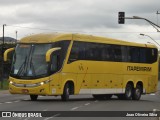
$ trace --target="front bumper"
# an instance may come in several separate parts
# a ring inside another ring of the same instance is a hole
[[[40,95],[51,95],[49,87],[49,84],[45,84],[40,86],[34,87],[18,87],[11,84],[9,84],[9,90],[11,94],[27,94],[31,95],[29,94]]]

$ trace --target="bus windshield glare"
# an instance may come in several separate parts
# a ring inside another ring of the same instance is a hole
[[[48,65],[46,61],[45,62],[45,58],[46,52],[53,46],[50,44],[19,44],[16,46],[15,53],[13,59],[11,70],[11,76],[22,78],[27,77],[31,78],[32,77],[34,78],[39,76],[43,76],[47,75],[48,71]]]

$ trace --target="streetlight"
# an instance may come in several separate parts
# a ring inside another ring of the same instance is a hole
[[[153,39],[153,38],[148,35],[144,34],[139,34],[142,36],[146,36],[150,38],[152,40],[160,47],[160,44]]]
[[[160,14],[160,13],[158,9],[156,15],[157,13],[157,26],[159,21],[158,20],[158,14]]]
[[[158,28],[160,28],[160,26],[157,24],[156,24],[149,20],[145,18],[137,16],[133,16],[133,18],[128,18],[131,19],[141,19],[147,21],[149,24],[150,22],[150,26],[151,25],[158,31],[156,32],[160,32]]]

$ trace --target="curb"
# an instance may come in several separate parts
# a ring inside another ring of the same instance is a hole
[[[9,90],[0,90],[0,94],[5,94],[9,93]]]

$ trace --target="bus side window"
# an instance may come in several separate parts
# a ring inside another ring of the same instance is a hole
[[[129,51],[130,57],[131,57],[130,62],[139,63],[140,62],[139,58],[140,60],[140,51],[138,47],[129,47]]]
[[[121,46],[122,54],[122,62],[128,62],[129,60],[128,51],[128,47],[126,46]]]
[[[115,61],[117,62],[121,62],[122,60],[122,51],[121,46],[115,45],[114,49],[115,57]]]
[[[140,63],[146,63],[147,62],[146,59],[146,48],[140,48]]]
[[[68,63],[74,62],[74,61],[78,60],[79,56],[79,48],[77,42],[74,42],[72,46],[72,47],[69,58]]]
[[[58,71],[60,67],[59,65],[61,64],[59,64],[60,60],[60,56],[56,54],[53,53],[51,57],[51,66],[50,71],[53,73]]]
[[[112,45],[108,48],[109,54],[109,61],[115,61],[115,56],[114,45]]]
[[[155,49],[151,48],[153,49],[149,48],[147,50],[147,56],[146,54],[147,58],[146,56],[147,60],[147,63],[153,63],[157,61],[157,57],[158,53],[157,49]]]
[[[86,56],[86,60],[95,60],[93,59],[94,57],[94,53],[93,49],[94,45],[93,43],[86,43],[86,48],[85,52]]]
[[[156,62],[158,57],[158,50],[156,49],[152,49],[152,63]]]

